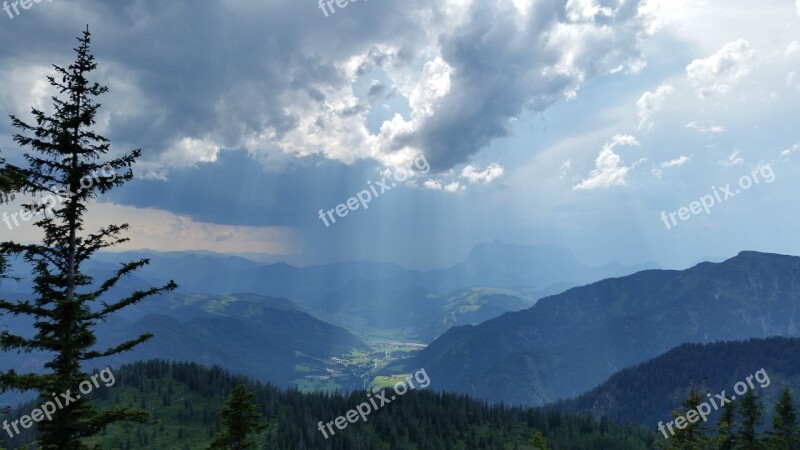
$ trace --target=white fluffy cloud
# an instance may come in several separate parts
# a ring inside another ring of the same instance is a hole
[[[590,173],[588,177],[572,188],[578,190],[592,190],[598,188],[607,188],[615,186],[623,186],[627,184],[626,177],[628,173],[634,166],[628,166],[622,165],[622,158],[613,150],[619,146],[640,146],[635,137],[628,135],[615,135],[610,142],[606,143],[595,160],[596,167]]]
[[[639,15],[647,25],[646,29],[648,33],[652,34],[660,30],[672,22],[679,20],[689,13],[691,7],[695,5],[688,0],[644,0],[639,7]]]
[[[424,189],[435,190],[442,190],[442,183],[437,180],[429,179],[424,182],[423,182],[422,186]]]
[[[471,183],[490,183],[497,178],[503,175],[504,169],[501,165],[494,163],[489,165],[486,169],[482,171],[477,167],[473,165],[468,165],[464,167],[461,173],[461,177],[466,179]]]
[[[482,170],[478,166],[470,164],[465,166],[457,177],[464,180],[470,184],[487,184],[492,182],[504,174],[504,167],[496,163],[491,163],[486,169]],[[442,190],[446,192],[454,192],[466,189],[466,185],[462,185],[460,181],[452,179],[455,171],[451,170],[446,174],[445,178],[450,178],[450,180],[436,179],[428,179],[421,184],[424,189],[435,190]]]
[[[671,94],[675,92],[675,87],[665,84],[660,86],[653,92],[648,91],[643,94],[637,102],[638,113],[640,120],[639,129],[652,129],[654,125],[652,118],[654,114],[662,109],[667,97]]]
[[[743,78],[750,73],[753,64],[754,52],[747,41],[743,39],[739,39],[726,44],[714,54],[704,59],[697,59],[691,62],[686,68],[687,76],[696,90],[698,97],[705,98],[715,94],[724,94],[728,92]]]
[[[462,187],[458,181],[454,181],[444,186],[444,190],[447,192],[455,192],[460,189],[464,189],[464,185]]]
[[[607,6],[601,6],[597,4],[596,0],[568,0],[565,8],[568,18],[573,21],[591,21],[598,18],[611,17],[614,15],[614,10]]]
[[[682,155],[675,159],[663,162],[660,165],[661,168],[669,168],[681,166],[692,159],[692,155],[688,156]]]

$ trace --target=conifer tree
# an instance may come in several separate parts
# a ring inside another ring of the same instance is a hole
[[[243,383],[234,387],[228,400],[220,412],[222,419],[223,430],[214,438],[210,446],[210,450],[243,450],[255,448],[255,443],[250,436],[261,431],[267,427],[258,423],[262,416],[254,402],[255,394],[249,391]]]
[[[549,450],[548,443],[547,439],[544,436],[540,431],[536,431],[529,440],[529,445],[531,445],[534,450]]]
[[[772,429],[768,437],[769,448],[777,450],[796,450],[800,449],[797,428],[797,414],[790,391],[787,387],[782,393],[775,407],[775,415],[772,421]]]
[[[739,407],[742,418],[741,424],[737,434],[737,449],[744,450],[755,450],[763,448],[757,430],[758,426],[762,423],[763,404],[752,390],[741,397]]]
[[[722,408],[722,410],[719,421],[717,424],[717,435],[715,438],[715,448],[718,450],[734,450],[736,441],[735,438],[735,408],[732,403],[726,403]]]
[[[666,448],[679,450],[708,450],[710,443],[707,436],[708,431],[703,425],[702,419],[697,413],[696,409],[703,400],[703,396],[692,386],[686,400],[685,400],[680,409],[673,411],[672,415],[676,418],[675,434],[668,440]],[[682,429],[677,427],[678,420],[686,424]]]
[[[0,156],[0,203],[4,203],[12,199],[15,192],[18,191],[22,181],[19,173],[10,168],[5,167],[5,160]]]
[[[172,290],[177,286],[171,282],[164,286],[134,292],[126,298],[108,301],[108,293],[122,277],[147,264],[146,259],[122,264],[110,279],[97,283],[81,268],[96,252],[129,240],[121,236],[128,224],[107,226],[93,232],[84,232],[86,211],[94,198],[132,179],[131,167],[140,154],[138,149],[117,158],[105,159],[111,147],[107,139],[91,130],[100,105],[94,100],[108,89],[88,79],[90,73],[97,67],[90,49],[90,34],[87,27],[75,48],[76,60],[66,68],[54,65],[55,75],[47,78],[58,94],[52,98],[52,114],[33,108],[34,126],[12,115],[12,125],[19,130],[13,141],[29,151],[23,155],[27,163],[23,168],[6,164],[0,172],[9,176],[7,186],[36,198],[45,199],[23,205],[24,211],[37,217],[34,225],[42,231],[42,243],[22,244],[10,241],[0,243],[0,261],[19,257],[31,265],[34,285],[33,299],[17,301],[0,300],[0,313],[27,316],[34,321],[35,333],[29,338],[3,331],[0,335],[0,351],[41,352],[50,356],[44,365],[45,373],[18,373],[14,370],[0,373],[0,393],[10,389],[38,391],[42,404],[66,393],[75,400],[67,402],[52,415],[52,420],[42,420],[37,427],[40,434],[39,448],[46,450],[81,450],[89,448],[81,441],[97,434],[110,424],[119,421],[144,421],[148,416],[145,412],[123,407],[106,410],[96,409],[86,397],[79,395],[79,384],[88,378],[82,367],[85,362],[127,351],[153,336],[149,333],[107,349],[95,349],[95,325],[110,315],[149,296]]]

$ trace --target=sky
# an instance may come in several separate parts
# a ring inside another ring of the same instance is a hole
[[[652,262],[675,268],[751,250],[800,255],[797,197],[800,154],[800,0],[552,0],[472,1],[366,0],[319,3],[309,0],[131,0],[127,1],[31,0],[0,10],[0,113],[30,119],[30,107],[49,109],[51,64],[69,65],[75,40],[88,23],[99,67],[94,80],[109,86],[95,129],[111,139],[114,156],[141,147],[133,182],[98,199],[91,211],[89,226],[126,221],[133,227],[127,249],[206,250],[303,265],[355,260],[388,261],[424,270],[460,262],[476,244],[494,240],[522,244],[556,244],[567,248],[587,264]],[[23,152],[14,142],[9,119],[0,121],[0,156],[18,163]],[[22,241],[37,239],[35,228],[0,223],[0,234]],[[13,204],[0,206],[0,214],[20,210]]]

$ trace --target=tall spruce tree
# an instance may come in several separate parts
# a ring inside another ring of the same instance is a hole
[[[755,450],[763,448],[757,429],[762,423],[763,403],[751,389],[739,400],[739,408],[742,418],[740,427],[737,433],[737,449],[744,450]]]
[[[681,417],[681,422],[685,422],[685,426],[681,429],[675,426],[675,435],[668,440],[666,447],[668,449],[683,450],[707,450],[710,444],[708,436],[708,432],[696,410],[698,406],[703,400],[703,396],[692,386],[686,400],[685,400],[680,409],[673,411],[672,415],[676,418],[676,422]]]
[[[254,403],[255,393],[249,391],[244,384],[239,384],[233,388],[229,399],[219,413],[222,418],[223,430],[215,436],[210,446],[210,450],[243,450],[255,448],[255,441],[251,439],[252,435],[263,430],[267,427],[259,423],[262,416],[258,409],[258,405]]]
[[[0,243],[0,259],[22,258],[31,265],[34,285],[33,300],[15,301],[0,300],[0,313],[27,316],[35,321],[35,334],[29,338],[5,332],[0,334],[0,350],[22,352],[41,351],[50,358],[45,364],[45,374],[17,373],[14,369],[0,374],[0,392],[11,389],[39,391],[42,402],[54,400],[52,396],[68,393],[76,399],[58,410],[50,421],[44,420],[37,425],[40,435],[39,448],[46,450],[81,450],[89,448],[81,441],[100,432],[109,424],[119,421],[146,421],[146,412],[123,407],[103,411],[96,408],[84,397],[78,398],[79,383],[88,377],[81,367],[85,362],[129,350],[153,336],[147,334],[104,350],[95,349],[95,325],[111,314],[150,296],[172,290],[177,286],[171,281],[164,286],[134,292],[128,297],[111,302],[105,300],[109,290],[124,276],[147,264],[146,259],[122,264],[112,277],[99,284],[82,271],[82,265],[96,252],[129,240],[121,236],[128,228],[127,224],[106,226],[92,233],[84,233],[85,214],[90,203],[97,196],[132,179],[131,167],[140,154],[138,149],[120,157],[102,161],[111,148],[108,140],[92,130],[99,105],[94,99],[108,90],[87,77],[97,66],[90,52],[90,34],[88,28],[78,40],[75,61],[66,68],[54,66],[56,76],[47,78],[58,94],[53,97],[53,113],[31,108],[35,126],[12,115],[12,125],[20,130],[13,140],[31,153],[25,153],[26,167],[5,166],[2,173],[13,174],[19,191],[35,197],[49,196],[60,201],[36,202],[23,205],[24,210],[38,218],[34,225],[43,231],[42,244],[20,244],[12,241]]]
[[[772,430],[769,432],[768,439],[769,448],[777,450],[796,450],[800,449],[797,427],[797,412],[794,406],[790,390],[787,387],[782,393],[775,407],[775,415],[772,421]]]
[[[731,403],[726,403],[723,407],[717,427],[717,436],[714,437],[715,445],[716,450],[735,450],[735,406]]]

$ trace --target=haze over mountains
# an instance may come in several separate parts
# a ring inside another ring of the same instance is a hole
[[[539,298],[558,293],[578,283],[637,270],[614,264],[594,268],[580,263],[568,250],[551,246],[520,246],[493,242],[476,247],[463,263],[447,269],[424,272],[405,269],[393,264],[358,262],[299,268],[284,264],[263,265],[243,258],[209,254],[133,252],[103,255],[87,264],[87,270],[100,280],[111,274],[118,262],[146,257],[152,262],[134,276],[125,277],[108,295],[118,299],[137,289],[144,289],[174,279],[180,284],[179,292],[154,298],[120,311],[108,322],[99,324],[99,347],[152,331],[155,339],[111,361],[116,364],[151,358],[194,361],[206,364],[218,364],[237,372],[286,387],[311,365],[321,370],[328,359],[368,348],[363,340],[372,335],[429,343],[453,326],[480,323],[509,311],[518,311],[532,306]],[[24,277],[21,281],[0,281],[0,293],[9,299],[23,298],[32,288],[20,264],[12,274]],[[35,369],[42,355],[10,355],[1,364]],[[13,317],[0,317],[0,326],[24,333],[30,324]]]
[[[131,308],[100,327],[101,343],[131,337],[142,332],[154,332],[156,339],[113,363],[120,363],[156,357],[220,365],[261,380],[288,386],[306,363],[322,364],[333,356],[368,350],[365,338],[377,330],[395,338],[414,338],[431,344],[410,360],[395,362],[395,368],[424,367],[437,382],[434,389],[462,393],[482,399],[524,405],[540,405],[583,394],[624,369],[660,355],[682,344],[783,336],[800,336],[800,282],[799,257],[745,251],[721,263],[702,263],[685,271],[652,269],[571,288],[575,283],[635,270],[614,264],[595,269],[581,264],[565,250],[552,247],[529,247],[492,243],[477,247],[463,263],[445,270],[421,272],[381,263],[346,263],[299,268],[283,264],[262,265],[242,258],[191,254],[105,254],[93,269],[99,273],[111,269],[114,260],[150,256],[154,263],[138,277],[127,278],[119,293],[163,282],[167,273],[182,283],[182,292],[154,299]],[[220,294],[234,278],[243,284],[249,294]],[[473,284],[443,292],[468,278],[478,280]],[[15,357],[17,363],[30,366],[36,359]],[[4,325],[18,328],[24,325],[4,317]]]
[[[566,249],[549,245],[529,246],[505,244],[497,241],[476,246],[463,262],[446,269],[423,271],[409,270],[389,263],[350,262],[300,268],[281,263],[264,265],[238,257],[180,253],[153,254],[147,253],[105,254],[105,262],[144,257],[152,258],[151,264],[137,275],[153,285],[173,278],[179,283],[181,291],[224,295],[234,292],[249,292],[267,296],[287,298],[319,317],[342,326],[380,332],[391,330],[399,337],[430,341],[446,330],[448,323],[464,323],[453,317],[453,299],[465,294],[464,288],[508,288],[515,292],[497,291],[517,298],[511,302],[507,296],[480,303],[491,303],[493,308],[474,308],[475,299],[462,301],[471,304],[472,319],[467,323],[478,323],[507,311],[518,310],[532,305],[538,298],[562,291],[569,287],[613,276],[626,275],[655,265],[627,267],[615,263],[595,268],[581,263]],[[484,294],[494,295],[498,292],[491,291]]]

